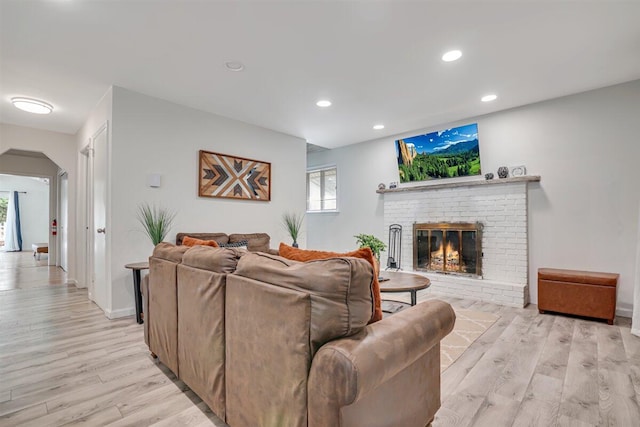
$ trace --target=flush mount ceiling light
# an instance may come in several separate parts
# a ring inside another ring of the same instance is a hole
[[[12,104],[17,108],[31,113],[40,114],[49,114],[53,111],[53,106],[43,101],[38,100],[29,98],[19,97],[15,97],[11,99]]]
[[[384,129],[385,126],[382,124],[377,124],[373,126],[373,129],[376,130],[380,130]]]
[[[233,61],[228,61],[230,62],[225,62],[225,66],[229,71],[238,72],[244,70],[244,66],[241,62]]]
[[[331,101],[327,100],[320,100],[316,102],[316,105],[319,107],[324,107],[322,108],[328,107],[332,105]]]
[[[493,101],[497,99],[497,95],[493,94],[490,94],[483,96],[481,99],[482,102],[489,102]]]
[[[442,59],[442,60],[446,62],[450,62],[458,60],[462,56],[462,52],[459,50],[452,50],[443,54]]]

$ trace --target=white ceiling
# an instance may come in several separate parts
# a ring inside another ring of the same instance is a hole
[[[503,2],[301,1],[281,2],[257,1],[122,1],[54,0],[48,1],[0,0],[0,122],[74,134],[111,84],[303,138],[317,145],[330,148],[428,127],[525,104],[640,78],[640,1],[552,2]],[[15,95],[44,99],[55,106],[54,113],[46,117],[16,110],[8,100]],[[465,56],[455,63],[443,63],[439,57],[451,48],[460,48]],[[225,70],[224,61],[242,61],[246,70],[236,73]],[[333,106],[323,110],[314,105],[321,97],[332,100]],[[495,92],[499,100],[481,104],[480,96]],[[371,129],[376,122],[387,125],[381,132]]]

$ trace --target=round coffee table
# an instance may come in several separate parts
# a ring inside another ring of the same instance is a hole
[[[423,289],[430,287],[430,281],[427,277],[411,273],[385,271],[380,273],[381,278],[387,278],[390,280],[380,281],[380,292],[387,293],[410,292],[411,296],[411,307],[417,304],[417,291]]]

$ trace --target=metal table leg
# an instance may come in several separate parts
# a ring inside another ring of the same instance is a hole
[[[136,320],[138,324],[142,324],[143,322],[141,314],[142,312],[142,306],[141,287],[140,289],[141,281],[141,270],[137,269],[133,269],[134,287],[134,292],[136,311]]]

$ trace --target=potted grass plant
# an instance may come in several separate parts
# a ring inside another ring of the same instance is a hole
[[[298,248],[297,238],[299,237],[303,222],[304,218],[304,214],[300,214],[292,212],[285,212],[282,217],[282,222],[283,226],[291,237],[293,241],[292,246]]]
[[[174,220],[176,213],[166,208],[160,207],[146,203],[143,203],[138,206],[137,218],[141,225],[153,244],[155,246],[164,240],[170,229]]]
[[[370,234],[361,234],[363,233],[353,236],[355,237],[360,248],[366,247],[370,248],[374,255],[375,262],[376,266],[376,273],[379,277],[380,271],[380,253],[385,249],[387,245],[375,236]]]

